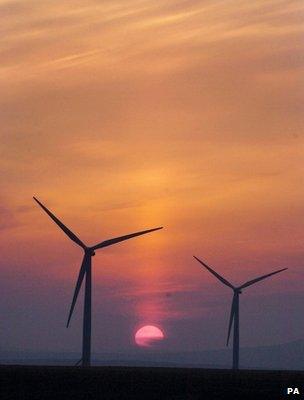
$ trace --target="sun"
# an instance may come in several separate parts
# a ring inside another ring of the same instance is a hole
[[[146,325],[137,330],[137,331],[135,335],[135,341],[138,346],[143,347],[150,347],[155,344],[160,342],[161,341],[165,338],[164,334],[161,329],[153,325]]]

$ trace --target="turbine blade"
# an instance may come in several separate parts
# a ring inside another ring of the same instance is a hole
[[[284,268],[273,272],[259,277],[252,280],[246,282],[237,289],[242,289],[247,287],[253,284],[269,277],[273,275],[281,272],[285,270],[287,270],[287,268]]]
[[[134,237],[152,232],[158,230],[163,229],[163,227],[157,227],[159,228],[155,228],[147,230],[129,234],[124,236],[118,237],[104,241],[90,248],[93,250],[94,250],[109,246],[122,241],[130,239]]]
[[[217,272],[212,269],[206,264],[201,260],[195,256],[193,256],[194,258],[206,268],[218,279],[224,284],[229,287],[233,289],[234,289],[234,286],[224,278],[217,273]]]
[[[88,256],[85,254],[83,259],[81,267],[79,273],[77,281],[74,292],[73,299],[71,305],[67,323],[67,326],[65,327],[68,327],[72,316],[73,312],[77,299],[82,283],[83,279],[85,275]]]
[[[235,307],[236,297],[234,294],[231,307],[231,309],[229,323],[228,334],[227,339],[226,346],[228,346],[230,337],[231,329],[234,318],[235,312]]]
[[[86,247],[84,243],[68,228],[52,213],[36,198],[34,196],[33,198],[40,206],[50,217],[66,234],[69,238],[80,246],[85,249]]]

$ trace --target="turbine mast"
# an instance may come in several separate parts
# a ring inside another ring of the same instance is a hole
[[[239,292],[235,290],[234,309],[234,327],[233,348],[233,369],[238,371],[239,367]]]
[[[92,288],[92,253],[88,258],[86,269],[85,280],[85,293],[84,304],[83,327],[83,333],[82,354],[82,366],[91,366],[91,310]]]

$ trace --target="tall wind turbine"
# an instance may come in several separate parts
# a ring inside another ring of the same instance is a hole
[[[103,248],[128,239],[162,229],[162,227],[141,231],[118,237],[107,240],[90,247],[86,245],[49,210],[36,198],[32,197],[50,217],[65,233],[68,237],[82,248],[84,252],[84,254],[77,281],[72,301],[67,323],[68,328],[76,302],[84,277],[85,277],[84,309],[83,320],[83,332],[82,355],[81,361],[83,366],[90,366],[91,360],[91,295],[92,277],[91,272],[92,258],[95,254],[95,250]]]
[[[237,370],[239,367],[239,296],[242,292],[242,288],[243,289],[256,283],[273,275],[282,272],[288,268],[284,268],[256,278],[252,280],[246,282],[242,285],[237,287],[233,286],[231,283],[221,276],[215,271],[208,266],[208,265],[198,258],[194,256],[195,259],[200,263],[219,280],[225,285],[231,288],[234,292],[232,302],[230,315],[228,332],[227,341],[226,345],[228,346],[231,331],[232,323],[234,323],[233,346],[233,366],[232,368]]]

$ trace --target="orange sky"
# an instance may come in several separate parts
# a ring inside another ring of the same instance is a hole
[[[102,314],[102,305],[98,293],[114,288],[107,294],[111,298],[118,297],[117,310],[126,298],[134,296],[130,312],[136,322],[166,324],[166,320],[184,318],[188,311],[181,302],[174,303],[171,296],[211,287],[211,296],[228,294],[192,260],[192,253],[204,259],[236,283],[283,266],[291,267],[284,281],[279,276],[260,288],[252,288],[253,293],[284,292],[287,280],[292,286],[292,291],[303,291],[303,197],[304,193],[303,168],[303,1],[185,1],[157,2],[149,0],[73,1],[0,1],[1,27],[0,53],[1,127],[0,163],[1,193],[0,217],[2,268],[2,279],[10,279],[10,286],[24,274],[38,281],[47,280],[51,286],[63,281],[68,291],[64,296],[66,312],[80,264],[81,254],[31,200],[34,194],[42,201],[88,244],[138,230],[163,225],[165,230],[100,251],[94,259],[94,304]],[[209,307],[202,304],[199,313],[210,312]]]

